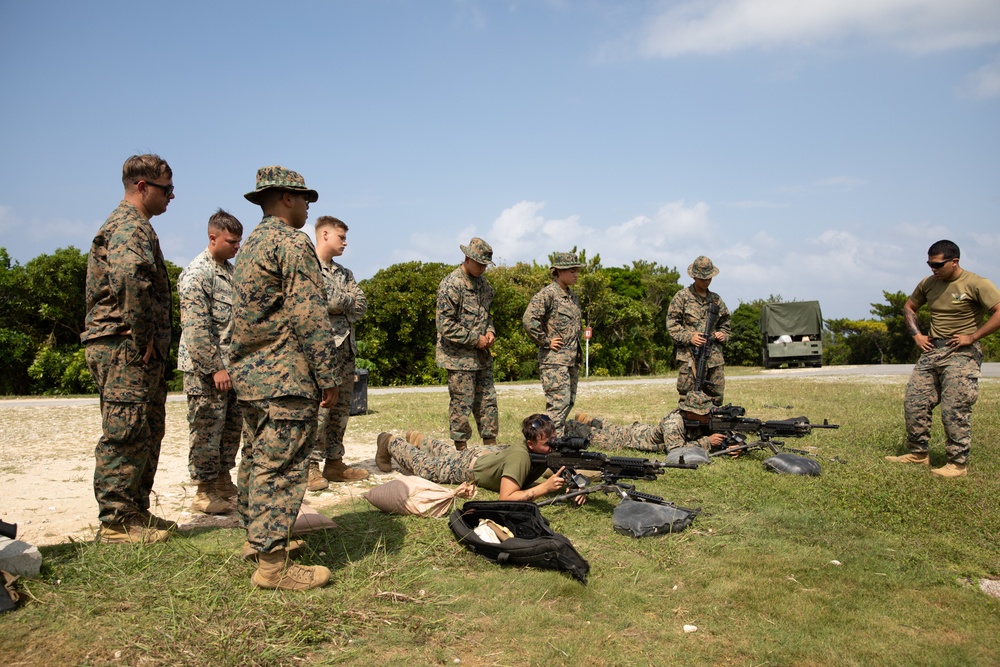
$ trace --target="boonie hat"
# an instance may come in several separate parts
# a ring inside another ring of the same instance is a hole
[[[678,408],[681,410],[700,415],[705,415],[709,413],[713,407],[712,399],[706,394],[702,392],[690,392],[680,398]]]
[[[577,254],[566,252],[555,252],[552,257],[552,267],[558,269],[568,269],[582,267]]]
[[[471,240],[468,246],[460,244],[460,248],[467,257],[478,263],[490,265],[494,264],[492,260],[493,249],[487,242],[480,238],[474,236]]]
[[[254,190],[244,195],[247,200],[257,205],[261,204],[261,196],[264,191],[271,189],[278,189],[308,194],[308,202],[313,203],[318,200],[318,193],[314,190],[306,188],[304,179],[299,173],[280,166],[269,166],[258,169],[256,179],[256,186]]]
[[[701,279],[709,279],[719,274],[719,269],[712,264],[712,260],[705,256],[698,256],[688,268],[687,272],[690,277]]]

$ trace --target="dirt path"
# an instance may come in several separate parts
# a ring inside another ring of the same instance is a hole
[[[79,405],[39,405],[34,400],[31,405],[11,407],[9,403],[0,411],[0,518],[18,525],[18,539],[38,546],[65,542],[70,539],[91,540],[97,528],[97,506],[93,493],[94,447],[101,432],[101,416],[96,402]],[[167,423],[154,490],[155,513],[187,527],[209,524],[222,526],[235,525],[235,514],[212,518],[201,514],[193,515],[187,510],[194,493],[187,469],[188,444],[187,439],[186,405],[182,400],[167,403]],[[361,494],[369,487],[395,477],[396,473],[381,473],[374,464],[375,439],[359,432],[353,439],[349,428],[345,461],[368,469],[371,474],[368,480],[347,484],[335,484],[327,491],[307,494],[307,503],[319,507]]]

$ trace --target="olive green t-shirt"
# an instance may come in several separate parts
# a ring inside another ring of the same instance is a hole
[[[955,336],[973,333],[980,327],[986,313],[1000,302],[1000,290],[990,281],[964,269],[957,279],[950,281],[944,281],[932,275],[921,281],[909,298],[919,307],[926,302],[931,314],[930,338],[945,339]]]
[[[510,446],[501,451],[484,455],[477,458],[474,465],[473,476],[477,485],[488,490],[499,491],[502,477],[510,477],[523,489],[540,476],[545,466],[533,470],[529,451],[524,444]]]

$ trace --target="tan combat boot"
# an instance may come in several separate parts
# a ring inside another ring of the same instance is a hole
[[[950,462],[940,468],[931,471],[933,475],[944,478],[954,478],[967,476],[967,464],[960,464]]]
[[[419,448],[422,446],[424,436],[423,436],[422,432],[415,430],[410,430],[405,433],[405,439],[413,446]]]
[[[388,448],[388,444],[392,437],[392,434],[388,432],[381,432],[377,438],[377,449],[375,457],[376,464],[379,469],[384,472],[390,472],[392,469],[392,458]]]
[[[578,412],[575,417],[575,421],[589,426],[590,416],[586,413],[582,412]]]
[[[329,481],[321,474],[318,462],[310,460],[308,464],[307,490],[312,492],[326,490],[329,486]]]
[[[251,580],[255,586],[267,589],[304,590],[321,587],[327,584],[331,574],[329,569],[323,566],[304,566],[289,562],[286,549],[279,549],[270,553],[259,553],[257,558],[258,568],[254,573]]]
[[[454,443],[456,451],[464,451],[467,447],[467,441],[463,441],[455,440]]]
[[[486,446],[496,446],[497,442],[496,438],[484,438],[483,441],[483,445]]]
[[[891,462],[921,464],[921,465],[930,466],[929,454],[927,452],[919,453],[911,453],[913,452],[898,456],[885,456],[884,459]]]
[[[219,497],[215,489],[215,481],[211,482],[198,482],[197,491],[191,506],[193,511],[209,514],[224,514],[233,510],[232,506],[226,501]]]
[[[297,557],[306,544],[303,540],[292,539],[287,541],[286,550],[289,558],[293,558]],[[253,548],[249,542],[245,541],[241,551],[241,555],[244,560],[257,562],[259,552]]]
[[[238,487],[232,482],[231,475],[227,472],[220,475],[216,480],[215,487],[217,494],[224,500],[229,500],[238,496]]]
[[[341,482],[356,481],[366,479],[369,475],[368,471],[360,468],[350,467],[345,464],[342,459],[331,459],[327,458],[325,462],[322,474],[323,477],[331,482]]]
[[[137,521],[127,521],[121,523],[103,524],[97,534],[97,541],[104,544],[149,544],[167,541],[170,533],[166,530],[160,530],[152,527],[148,527]]]

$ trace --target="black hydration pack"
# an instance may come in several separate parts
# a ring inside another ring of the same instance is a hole
[[[566,537],[551,530],[536,504],[529,502],[507,501],[466,501],[462,507],[454,510],[449,517],[449,525],[459,542],[473,552],[497,564],[528,566],[567,571],[585,585],[590,566],[575,549]],[[488,520],[508,529],[514,535],[499,543],[486,542],[474,532],[482,520]]]

